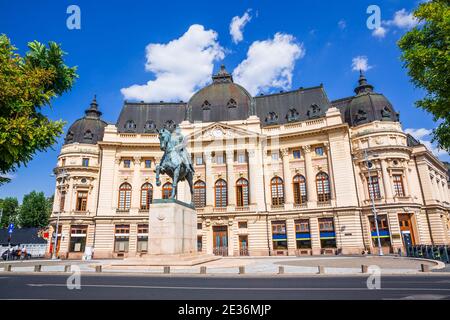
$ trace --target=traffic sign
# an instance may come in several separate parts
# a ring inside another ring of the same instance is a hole
[[[14,229],[14,225],[15,224],[11,223],[8,228],[8,233],[11,234],[12,234]]]

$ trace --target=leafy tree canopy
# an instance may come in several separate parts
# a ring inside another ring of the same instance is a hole
[[[0,200],[0,211],[2,208],[2,216],[0,222],[0,228],[6,228],[9,224],[10,223],[17,223],[17,217],[19,206],[19,204],[17,198],[9,197]]]
[[[50,198],[46,198],[43,192],[32,191],[32,192],[24,196],[22,204],[19,210],[19,223],[21,227],[44,227],[48,225],[48,220],[51,212],[51,208],[52,204]]]

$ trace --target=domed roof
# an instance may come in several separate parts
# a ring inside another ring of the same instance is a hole
[[[85,112],[85,116],[82,118],[75,121],[70,127],[67,133],[64,144],[79,143],[91,144],[95,144],[103,139],[104,129],[108,123],[100,119],[102,113],[98,110],[98,106],[95,95],[94,98],[89,107]]]
[[[233,82],[232,76],[228,73],[222,64],[220,71],[212,77],[213,83],[198,91],[190,100],[188,104],[188,117],[191,122],[198,121],[208,122],[227,121],[245,119],[251,114],[253,100],[248,91],[241,86]]]
[[[399,121],[399,115],[395,111],[392,105],[384,95],[373,92],[373,86],[369,84],[361,70],[359,80],[359,84],[355,89],[356,96],[353,97],[345,111],[345,120],[350,126],[355,126],[374,121]]]

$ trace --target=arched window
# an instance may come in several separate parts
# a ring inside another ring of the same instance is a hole
[[[304,176],[299,174],[293,178],[293,183],[294,203],[297,204],[302,204],[307,202],[306,184],[306,180]]]
[[[226,207],[227,205],[227,183],[224,179],[220,179],[216,181],[215,186],[215,207]]]
[[[131,196],[132,188],[130,184],[128,183],[124,183],[120,185],[119,192],[119,198],[118,209],[121,210],[129,210],[131,205]]]
[[[172,193],[172,183],[168,182],[166,182],[162,187],[162,199],[169,199]]]
[[[316,175],[316,182],[317,190],[318,202],[325,202],[330,200],[331,196],[330,189],[329,178],[327,174],[323,172],[321,172]]]
[[[140,204],[140,208],[143,210],[148,210],[151,203],[152,203],[153,197],[153,186],[149,183],[144,183],[141,187],[141,193]]]
[[[125,124],[124,126],[127,132],[134,132],[136,128],[136,125],[134,121],[132,120],[128,120]]]
[[[206,185],[204,181],[198,180],[198,181],[194,183],[194,204],[196,208],[202,208],[206,206]]]
[[[279,177],[275,177],[271,179],[271,187],[272,205],[283,205],[284,203],[284,185],[283,180]]]
[[[249,204],[248,182],[245,178],[241,178],[237,180],[236,185],[237,206],[240,207],[248,206]]]

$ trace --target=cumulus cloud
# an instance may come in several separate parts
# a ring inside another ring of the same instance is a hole
[[[384,38],[386,36],[387,30],[387,29],[381,26],[373,30],[372,35],[375,37],[380,38]]]
[[[372,32],[373,37],[384,38],[389,31],[391,27],[401,29],[410,29],[418,25],[419,23],[418,19],[414,16],[412,12],[408,12],[405,8],[402,9],[395,12],[393,18],[390,20],[380,22],[384,25],[377,28]]]
[[[428,150],[429,150],[436,156],[442,158],[448,158],[449,156],[447,152],[437,147],[437,145],[431,142],[431,138],[432,130],[424,128],[407,128],[404,132],[411,135],[415,138],[421,143],[426,146]]]
[[[368,62],[368,58],[365,56],[357,56],[352,59],[352,70],[354,71],[358,71],[363,70],[361,71],[366,71],[372,68],[372,66],[370,66]]]
[[[135,84],[129,87],[120,89],[125,99],[152,101],[168,101],[187,100],[199,88],[205,85],[210,81],[215,61],[223,59],[225,54],[223,49],[217,40],[218,34],[213,30],[207,30],[201,25],[195,25],[191,26],[180,38],[171,41],[165,44],[153,43],[146,46],[146,60],[145,69],[155,75],[155,79],[149,81],[144,85]]]
[[[246,88],[251,94],[255,95],[260,92],[268,91],[271,88],[289,89],[292,84],[292,75],[295,65],[296,60],[305,56],[305,50],[302,43],[298,43],[294,37],[288,34],[276,33],[272,39],[253,42],[248,51],[246,59],[239,64],[233,71],[233,75],[235,82],[240,84]]]
[[[233,17],[229,27],[229,31],[233,41],[236,44],[243,40],[243,30],[245,26],[252,18],[250,14],[251,9],[248,9],[244,14],[242,17],[237,16]]]

